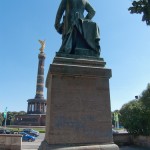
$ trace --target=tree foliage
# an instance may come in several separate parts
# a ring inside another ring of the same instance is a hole
[[[123,105],[120,111],[121,117],[120,119],[123,125],[127,130],[130,133],[136,135],[150,135],[150,84],[148,84],[147,89],[143,91],[139,99],[137,100],[130,101],[129,103]]]
[[[7,113],[7,117],[6,124],[9,125],[13,125],[15,118],[16,115],[24,115],[27,113],[24,111],[18,111],[20,112],[12,111],[14,112],[8,111]],[[0,113],[0,125],[4,125],[5,120],[4,117],[4,113]]]
[[[134,134],[140,134],[140,128],[139,128],[141,125],[141,108],[140,103],[136,100],[132,100],[134,101],[130,101],[129,103],[123,105],[120,111],[121,117],[120,119],[123,124],[123,125],[127,130],[129,133]]]
[[[143,91],[140,97],[140,100],[143,105],[144,108],[145,106],[145,109],[149,110],[150,108],[150,84],[148,84],[146,90]]]
[[[140,0],[136,1],[133,1],[132,3],[132,7],[131,7],[128,9],[132,15],[134,13],[139,14],[143,14],[142,19],[142,21],[146,21],[146,24],[149,25],[150,25],[150,0]]]
[[[2,126],[2,123],[4,119],[2,113],[0,113],[0,126]]]

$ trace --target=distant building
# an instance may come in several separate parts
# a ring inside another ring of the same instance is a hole
[[[46,56],[43,50],[40,49],[41,51],[39,55],[38,54],[39,62],[38,66],[37,81],[36,90],[36,94],[34,99],[29,99],[27,100],[28,104],[27,111],[27,115],[16,115],[15,118],[14,124],[17,125],[21,125],[38,126],[45,126],[46,110],[46,98],[45,100],[43,95],[44,83],[44,63]]]

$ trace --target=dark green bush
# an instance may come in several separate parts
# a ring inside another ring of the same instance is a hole
[[[148,83],[147,89],[143,91],[139,99],[137,100],[130,101],[129,103],[123,105],[120,111],[121,117],[120,115],[120,120],[125,128],[126,128],[129,133],[136,135],[146,135],[146,136],[150,135],[150,86]]]

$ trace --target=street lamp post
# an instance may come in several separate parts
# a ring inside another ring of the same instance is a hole
[[[7,114],[7,106],[4,112],[4,120],[5,118],[4,127],[6,128]]]

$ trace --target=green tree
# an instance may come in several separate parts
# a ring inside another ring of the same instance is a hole
[[[14,113],[9,111],[7,113],[7,125],[11,125],[15,117]]]
[[[17,115],[23,115],[28,114],[24,111],[19,111]]]
[[[132,3],[132,7],[131,7],[128,9],[132,15],[134,13],[139,14],[143,14],[142,19],[142,21],[146,21],[146,24],[149,25],[150,25],[150,0],[136,0],[138,1],[133,1]]]
[[[123,125],[127,130],[129,133],[137,135],[150,135],[150,85],[149,83],[146,89],[147,90],[144,90],[139,98],[139,99],[134,100],[129,102],[129,103],[123,105],[120,111],[121,116],[120,119]]]
[[[14,111],[12,112],[8,111],[7,116],[7,125],[13,125],[15,118],[16,115],[25,115],[27,113],[24,111],[20,111],[18,112]]]
[[[150,84],[148,84],[147,87],[142,93],[140,97],[140,101],[142,102],[143,107],[145,107],[145,109],[149,110],[150,108]]]
[[[145,128],[142,120],[142,108],[141,103],[137,100],[132,100],[134,101],[130,101],[129,103],[123,105],[120,111],[121,116],[120,119],[123,125],[127,130],[129,133],[138,135],[142,134],[143,136],[143,129]]]
[[[12,111],[14,112],[8,111],[7,113],[7,117],[6,124],[9,125],[13,125],[15,118],[16,115],[23,115],[28,114],[24,111],[18,111],[20,112]],[[2,123],[4,126],[4,116],[3,118],[4,114],[3,112],[2,114],[3,119]]]
[[[1,127],[4,119],[2,113],[0,113],[0,125]]]
[[[147,87],[142,93],[139,100],[142,105],[143,114],[142,115],[143,120],[143,124],[147,125],[145,127],[145,133],[146,131],[145,135],[147,132],[150,136],[150,84],[148,84]]]
[[[115,127],[114,114],[114,112],[111,112],[112,123],[113,127]]]

